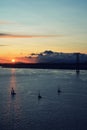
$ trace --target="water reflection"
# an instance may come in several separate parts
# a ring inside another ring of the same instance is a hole
[[[9,90],[9,97],[6,110],[9,114],[7,115],[6,119],[8,119],[9,125],[12,127],[9,129],[15,129],[17,126],[18,128],[17,124],[17,120],[20,120],[21,119],[20,104],[20,100],[18,99],[20,99],[17,95],[13,96],[11,95],[11,91],[12,87],[16,92],[17,90],[16,86],[17,88],[16,76],[16,70],[15,69],[11,69],[11,75],[9,83],[10,83],[9,88],[8,86]],[[10,120],[9,118],[10,116]]]
[[[76,74],[78,78],[80,74],[80,70],[76,70]]]
[[[15,73],[15,69],[13,69],[15,68],[11,69],[11,73],[10,86],[10,91],[13,87],[14,91],[16,88],[16,78]]]

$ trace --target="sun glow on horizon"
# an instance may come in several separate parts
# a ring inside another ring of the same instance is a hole
[[[17,61],[14,59],[12,59],[11,62],[14,63]]]

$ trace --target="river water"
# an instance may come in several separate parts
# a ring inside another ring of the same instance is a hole
[[[73,70],[62,70],[32,69],[10,69],[0,68],[0,130],[87,130],[87,71],[83,70],[78,74]],[[10,92],[12,87],[13,87],[16,93],[16,95],[15,96],[11,96]],[[43,98],[39,99],[38,100],[38,95],[39,91],[42,97]],[[61,91],[61,93],[58,93],[58,87]]]

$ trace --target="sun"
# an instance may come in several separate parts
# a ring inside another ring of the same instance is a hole
[[[14,63],[16,62],[15,59],[12,59],[11,62]]]

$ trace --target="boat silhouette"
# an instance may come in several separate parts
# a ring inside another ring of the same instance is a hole
[[[11,94],[12,95],[16,95],[16,93],[12,87]]]
[[[58,88],[57,92],[60,93],[61,93],[61,90]]]
[[[39,99],[43,98],[42,97],[39,91],[38,98]]]

